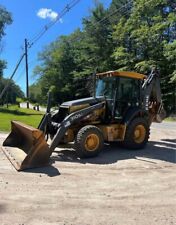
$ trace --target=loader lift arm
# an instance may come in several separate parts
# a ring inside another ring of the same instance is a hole
[[[58,128],[57,132],[54,137],[49,148],[50,150],[50,155],[58,145],[68,129],[71,125],[77,122],[78,122],[85,117],[90,114],[94,111],[103,107],[104,105],[105,104],[101,102],[101,103],[96,104],[92,106],[86,108],[75,112],[69,115],[59,124],[58,123]]]
[[[42,129],[43,129],[47,126],[49,121],[51,124],[49,108],[44,116],[40,125],[41,129],[37,129],[21,123],[17,121],[12,121],[12,129],[9,135],[3,143],[2,149],[11,162],[15,168],[19,171],[31,168],[39,167],[48,165],[50,157],[55,148],[57,147],[64,136],[66,132],[71,125],[80,121],[85,117],[90,114],[95,110],[102,108],[105,103],[101,102],[78,111],[74,112],[66,117],[61,123],[55,124],[58,128],[56,133],[49,147],[44,137],[45,134]]]

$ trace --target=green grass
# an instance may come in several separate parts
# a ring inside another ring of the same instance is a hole
[[[17,108],[19,107],[17,106],[9,106],[9,108],[5,107],[0,107],[0,131],[2,131],[9,132],[11,129],[11,121],[13,120],[17,120],[29,125],[33,126],[34,127],[38,127],[38,125],[44,113],[40,112],[30,109]]]
[[[163,121],[172,122],[176,122],[176,117],[168,117]]]
[[[18,106],[9,106],[9,108],[5,107],[0,107],[0,131],[9,132],[11,129],[11,121],[13,120],[17,120],[34,127],[38,127],[39,122],[40,122],[43,115],[43,112],[39,112],[31,109],[28,109],[18,108]],[[171,122],[175,121],[176,123],[176,117],[168,117],[164,120],[167,121],[171,121]]]

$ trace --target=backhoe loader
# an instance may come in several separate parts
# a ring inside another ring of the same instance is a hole
[[[165,116],[165,112],[162,104],[159,74],[155,68],[148,76],[134,72],[116,71],[111,71],[95,74],[95,87],[94,96],[92,97],[65,102],[61,104],[57,112],[51,114],[50,105],[50,95],[49,95],[47,108],[46,112],[41,121],[38,128],[34,128],[17,121],[11,121],[11,132],[4,142],[2,149],[11,162],[18,171],[48,165],[50,157],[55,148],[62,143],[74,142],[74,147],[79,158],[90,157],[98,155],[103,148],[105,142],[117,142],[129,149],[140,149],[144,147],[148,141],[150,132],[150,126],[152,122],[161,122]],[[46,140],[49,135],[51,142],[49,145]]]

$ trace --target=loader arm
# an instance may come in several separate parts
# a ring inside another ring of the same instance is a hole
[[[163,106],[161,95],[160,79],[159,72],[156,70],[152,70],[152,71],[150,74],[144,82],[142,86],[143,100],[143,109],[149,113],[150,118],[150,122],[154,121],[155,122],[160,122],[165,118],[166,114],[166,113]]]
[[[49,147],[50,151],[50,156],[54,150],[58,145],[71,125],[78,122],[85,117],[90,114],[94,111],[103,107],[104,105],[104,103],[102,102],[94,105],[81,110],[75,112],[69,115],[59,124],[58,125],[58,129]]]
[[[55,148],[57,147],[64,136],[68,128],[73,124],[78,122],[85,117],[90,114],[95,110],[102,108],[105,104],[102,102],[94,105],[81,110],[75,112],[67,116],[60,124],[56,123],[57,128],[58,126],[57,132],[54,137],[50,145],[48,145],[44,137],[45,133],[44,131],[46,126],[50,126],[51,124],[50,116],[50,112],[49,107],[40,124],[40,129],[33,128],[18,121],[12,121],[12,128],[11,132],[3,143],[2,149],[14,167],[19,171],[32,168],[44,166],[48,165],[50,157]]]

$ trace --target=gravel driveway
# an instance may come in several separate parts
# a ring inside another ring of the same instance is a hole
[[[150,142],[145,149],[138,151],[130,151],[119,148],[114,144],[106,146],[104,150],[98,157],[86,160],[80,160],[72,149],[56,149],[52,156],[52,165],[48,167],[31,170],[27,172],[18,172],[14,169],[0,149],[0,225],[56,225],[72,225],[158,225],[172,225],[176,224],[176,129],[176,123],[166,123],[152,125]],[[1,144],[6,135],[1,133],[0,137]]]

